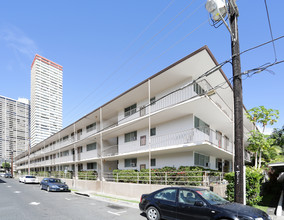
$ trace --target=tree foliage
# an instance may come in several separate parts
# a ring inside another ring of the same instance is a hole
[[[251,109],[246,114],[247,118],[252,122],[261,126],[262,128],[262,133],[258,131],[252,131],[250,136],[248,140],[249,144],[248,148],[247,149],[255,153],[255,167],[257,167],[257,160],[258,158],[259,165],[258,163],[258,168],[262,167],[261,166],[262,158],[261,158],[263,153],[265,153],[266,158],[270,159],[275,156],[274,155],[277,150],[272,148],[273,142],[274,144],[274,139],[272,138],[268,138],[268,136],[264,135],[265,129],[268,124],[272,125],[277,122],[277,120],[279,117],[279,111],[277,110],[271,109],[267,109],[263,106],[259,106]],[[271,155],[268,155],[270,151]],[[259,158],[256,157],[258,157],[259,154]]]
[[[260,107],[255,107],[247,111],[249,112],[245,114],[247,117],[251,122],[259,124],[263,127],[263,133],[267,124],[268,124],[272,125],[277,122],[277,120],[279,117],[279,111],[277,110],[271,109],[267,109],[263,106],[258,106]]]
[[[10,163],[6,162],[7,163],[3,162],[2,165],[3,168],[5,169],[9,169],[10,167]]]
[[[282,155],[284,155],[284,127],[283,125],[281,129],[274,129],[274,130],[270,136],[270,138],[275,140],[275,143],[274,144],[278,146],[282,149]]]

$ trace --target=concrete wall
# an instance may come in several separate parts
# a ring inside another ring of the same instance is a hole
[[[118,197],[125,197],[137,200],[139,201],[142,194],[145,194],[150,193],[159,189],[166,187],[170,187],[170,185],[154,185],[144,184],[124,183],[120,183],[101,181],[76,180],[64,179],[64,180],[68,185],[71,189],[75,189],[79,190],[105,194],[112,195]],[[198,187],[200,188],[204,188],[209,189],[223,197],[225,197],[226,184],[222,184],[220,185],[216,185],[208,187]]]

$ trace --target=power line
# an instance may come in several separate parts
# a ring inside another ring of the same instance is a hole
[[[188,34],[183,38],[167,49],[149,63],[139,70],[140,72],[156,60],[163,55],[169,50],[179,43],[181,42],[185,39],[191,34],[201,27],[204,23],[203,23],[200,25],[194,30]],[[281,39],[284,38],[284,35],[274,39],[258,45],[250,48],[239,53],[239,55],[241,55],[250,51],[258,48],[270,43]],[[222,66],[231,61],[233,56],[237,56],[235,55],[234,54],[231,58],[217,65],[205,73],[204,74],[208,76],[209,75],[216,71],[216,70],[221,68]],[[253,70],[257,70],[256,69],[255,67],[252,71],[249,70],[247,72],[243,72],[242,76],[243,75],[247,75],[249,78],[248,72],[252,72]],[[108,95],[119,88],[121,87],[117,87],[117,88],[108,93]],[[268,67],[262,70],[262,71],[266,70]],[[88,97],[92,94],[90,93],[87,97]],[[204,76],[200,76],[201,79]],[[80,115],[82,113],[80,113],[76,115]],[[69,122],[72,122],[72,120],[69,120]],[[263,67],[259,67],[258,70],[261,68]],[[279,62],[277,64],[281,63],[283,62]],[[231,84],[233,83],[230,80]],[[131,75],[128,79],[131,77],[132,77]],[[271,64],[269,67],[272,66]],[[85,97],[84,101],[86,99]],[[256,73],[252,74],[253,75]]]
[[[266,9],[267,17],[269,25],[270,33],[272,41],[273,39],[274,41],[272,30],[270,19],[269,13],[266,0],[264,0],[265,5]],[[272,42],[274,51],[275,61],[273,62],[277,62],[277,59],[276,48],[273,40]]]
[[[114,71],[110,73],[104,81],[96,88],[89,93],[81,102],[70,111],[71,112],[78,108],[84,101],[88,98],[106,82],[111,78],[112,78],[114,74],[115,74],[125,65],[139,53],[146,45],[156,37],[170,24],[176,19],[188,8],[192,5],[195,0],[191,0],[193,1],[191,2],[184,8],[172,19],[159,31],[155,34],[145,43],[130,57],[119,66]],[[167,5],[166,9],[168,7]]]

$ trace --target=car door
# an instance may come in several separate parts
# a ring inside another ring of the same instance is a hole
[[[41,183],[43,189],[47,189],[47,185],[48,179],[43,179],[43,181]]]
[[[173,189],[175,188],[171,189],[166,189],[159,192],[154,196],[155,202],[159,209],[160,209],[162,217],[168,219],[176,219],[176,201],[177,189]]]
[[[193,191],[186,189],[179,189],[177,204],[177,218],[183,220],[189,220],[187,219],[196,220],[207,220],[211,219],[214,214],[211,210],[210,206],[209,206]]]

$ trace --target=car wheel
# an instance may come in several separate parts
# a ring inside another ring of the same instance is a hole
[[[146,210],[147,219],[150,220],[160,220],[160,214],[159,212],[155,207],[151,206]]]
[[[47,190],[49,193],[50,191],[50,187],[48,185]]]

